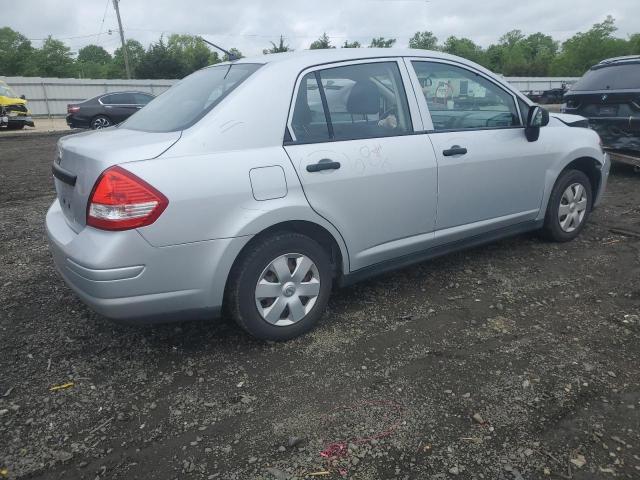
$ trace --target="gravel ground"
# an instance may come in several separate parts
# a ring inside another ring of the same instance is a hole
[[[292,478],[437,479],[640,478],[640,187],[640,176],[625,168],[614,169],[605,201],[577,242],[553,245],[528,234],[409,268],[336,292],[318,329],[289,343],[262,343],[252,340],[227,320],[131,328],[115,324],[86,309],[55,274],[43,231],[44,215],[54,196],[49,172],[57,137],[24,137],[0,140],[0,478],[67,479],[288,479]]]

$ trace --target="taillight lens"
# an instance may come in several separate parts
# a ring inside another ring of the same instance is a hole
[[[124,230],[142,227],[152,224],[168,206],[168,199],[160,192],[146,182],[130,172],[116,165],[104,171],[98,179],[89,198],[87,210],[87,225],[104,230]]]
[[[80,111],[80,107],[76,105],[68,105],[67,108],[67,113],[76,113]]]

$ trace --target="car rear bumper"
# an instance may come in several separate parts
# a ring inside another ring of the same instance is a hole
[[[215,240],[163,247],[153,247],[135,230],[109,232],[87,227],[77,233],[69,227],[57,199],[50,208],[46,217],[46,227],[50,248],[56,268],[66,282],[84,303],[97,312],[107,317],[130,323],[149,323],[197,318],[212,318],[220,313],[226,280],[235,256],[248,241],[248,237]]]
[[[32,127],[36,126],[31,116],[9,116],[5,114],[0,114],[0,126],[15,125],[24,125]]]
[[[78,118],[71,114],[66,115],[66,121],[67,125],[71,128],[90,128],[90,122],[87,120],[82,120]]]

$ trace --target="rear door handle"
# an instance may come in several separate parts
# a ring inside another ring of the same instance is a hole
[[[444,156],[448,156],[463,155],[467,154],[467,149],[463,147],[457,146],[459,145],[454,145],[449,149],[445,150],[442,152]]]
[[[316,172],[324,170],[338,170],[341,166],[340,162],[336,162],[329,159],[322,159],[316,164],[307,165],[306,170],[309,172]]]

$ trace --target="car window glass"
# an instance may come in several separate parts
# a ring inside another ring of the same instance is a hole
[[[594,91],[614,89],[636,89],[640,88],[640,63],[628,63],[630,64],[612,65],[604,67],[598,67],[588,71],[582,78],[571,87],[571,91]]]
[[[261,67],[261,64],[239,63],[229,64],[225,63],[202,69],[188,76],[154,99],[144,108],[140,109],[120,126],[124,128],[155,132],[165,132],[183,130],[195,124],[217,105],[238,86]]]
[[[102,104],[115,105],[125,105],[134,103],[134,99],[132,94],[124,93],[115,93],[101,98]]]
[[[399,135],[411,132],[412,128],[408,105],[397,62],[382,62],[380,63],[369,63],[331,68],[320,71],[320,79],[326,97],[330,122],[333,130],[334,140],[355,139]]]
[[[518,101],[521,115],[522,123],[523,125],[526,124],[528,117],[530,106],[523,100],[519,98],[518,97]]]
[[[134,99],[134,103],[140,105],[145,105],[150,102],[153,98],[152,96],[144,94],[138,93],[134,93],[133,95]]]
[[[329,140],[329,132],[319,88],[314,72],[305,75],[300,82],[292,119],[291,126],[297,141],[304,142],[325,141]]]
[[[463,68],[447,64],[419,61],[412,61],[413,65],[430,112],[435,131],[486,128],[502,128],[522,125],[520,120],[513,96],[509,93],[483,77],[473,72]]]

